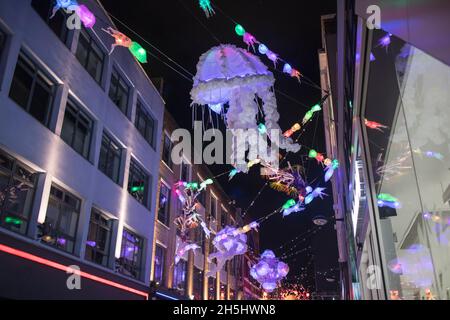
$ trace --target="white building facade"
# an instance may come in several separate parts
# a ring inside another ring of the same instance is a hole
[[[82,2],[98,17],[93,29],[69,30],[65,22],[67,15],[60,11],[49,20],[53,0],[0,1],[0,258],[6,258],[0,277],[0,296],[8,298],[146,298],[145,291],[150,282],[153,246],[156,199],[159,171],[161,135],[163,122],[164,102],[141,66],[126,48],[117,47],[112,54],[108,54],[114,38],[101,30],[110,26],[116,28],[100,4],[94,0]],[[87,273],[82,275],[82,290],[67,290],[66,281],[67,275],[53,263],[78,266]],[[40,286],[40,293],[20,282],[23,277],[33,281],[33,286]],[[19,266],[30,263],[29,276]],[[34,267],[52,270],[42,274]]]

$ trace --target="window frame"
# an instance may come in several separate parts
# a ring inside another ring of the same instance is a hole
[[[163,134],[163,138],[162,153],[161,159],[164,163],[169,169],[173,170],[173,163],[171,157],[171,155],[173,147],[173,142],[170,137],[170,135],[166,132],[164,130]],[[165,156],[166,141],[168,141],[170,142],[170,146],[168,158],[166,161]]]
[[[131,96],[131,86],[124,75],[119,71],[117,67],[113,66],[111,72],[110,76],[110,80],[108,94],[109,99],[116,105],[121,112],[122,113],[128,118],[129,108],[129,104]],[[117,99],[117,97],[120,87],[120,83],[122,82],[125,84],[126,94],[125,110],[115,102],[114,98]],[[111,96],[113,79],[115,76],[117,80],[117,83],[114,94],[114,97]]]
[[[124,149],[105,129],[102,134],[102,137],[100,147],[98,166],[97,166],[100,172],[101,172],[115,183],[119,185],[120,185],[121,177],[121,173],[123,165],[122,162],[122,158]],[[107,152],[105,158],[107,160],[109,156],[113,151],[111,151],[115,148],[112,146],[116,145],[119,152],[118,158],[119,160],[119,165],[117,171],[117,180],[116,180],[112,177],[108,175],[106,168],[107,167],[107,163],[106,161],[104,170],[101,164],[102,164],[100,160],[101,159],[102,149],[104,145],[105,140],[109,140],[107,142],[108,149],[107,147]]]
[[[52,115],[56,91],[58,84],[45,70],[41,65],[27,55],[27,54],[22,48],[17,60],[8,94],[8,96],[12,101],[45,127],[49,128]],[[26,105],[23,106],[11,96],[15,75],[18,66],[32,78],[27,99]],[[35,91],[37,82],[41,84],[41,89],[43,87],[42,83],[51,89],[44,88],[47,91],[49,99],[44,122],[42,122],[30,112]]]
[[[92,142],[93,137],[94,133],[95,123],[94,119],[88,114],[80,104],[76,102],[73,98],[69,97],[67,100],[66,107],[64,115],[63,124],[61,129],[60,138],[75,151],[84,158],[89,161],[90,161]],[[87,149],[87,154],[85,155],[80,152],[74,148],[73,144],[74,144],[79,121],[80,121],[80,117],[85,117],[89,122],[89,131],[88,138],[86,142],[88,144]],[[69,109],[75,110],[75,115],[71,114],[75,117],[75,122],[74,131],[71,139],[71,143],[67,142],[63,137],[62,133],[64,129],[65,117]]]
[[[28,214],[28,217],[18,212],[8,210],[7,205],[8,196],[6,194],[4,198],[0,203],[0,227],[4,228],[11,231],[24,235],[26,235],[28,231],[31,213],[33,207],[36,194],[36,185],[38,181],[38,172],[30,168],[21,161],[14,157],[10,155],[6,152],[0,149],[0,155],[8,159],[11,163],[11,168],[9,169],[0,165],[0,173],[8,179],[7,188],[10,188],[14,186],[14,181],[17,180],[22,184],[22,183],[32,190],[31,203]],[[15,218],[25,221],[26,225],[24,232],[17,231],[7,226],[6,222],[3,221],[3,216],[5,213],[6,210],[7,215],[11,215]],[[18,168],[21,168],[27,171],[30,175],[34,181],[30,181],[20,176],[19,176],[17,172]]]
[[[76,59],[80,64],[92,78],[96,83],[102,86],[103,74],[105,66],[106,55],[100,44],[100,41],[97,41],[91,33],[83,26],[80,27],[78,39],[74,55]],[[89,72],[87,68],[89,64],[91,54],[95,54],[101,62],[100,73],[99,79],[97,79]],[[80,45],[80,40],[83,36],[83,40],[87,42],[87,46],[86,50],[87,52],[86,57],[84,62],[80,61],[78,53],[78,49]],[[99,57],[94,47],[94,45],[103,56]]]
[[[144,105],[144,104],[139,97],[136,102],[136,106],[135,119],[134,124],[137,130],[148,144],[155,150],[156,146],[156,137],[157,125],[157,121]],[[144,133],[139,129],[138,123],[141,118],[144,118],[145,126]],[[147,136],[149,125],[147,124],[152,121],[151,138],[150,142]]]
[[[73,247],[72,251],[66,250],[58,246],[57,239],[54,244],[44,241],[43,243],[47,245],[67,253],[71,254],[75,254],[75,248],[77,240],[78,229],[78,225],[80,221],[82,203],[82,199],[70,192],[56,184],[52,183],[49,195],[47,210],[46,219],[44,222],[44,226],[47,221],[48,208],[51,202],[55,202],[58,210],[58,214],[57,221],[55,222],[55,226],[51,231],[55,232],[57,237],[62,235],[67,240],[71,240],[73,243]],[[69,205],[65,204],[64,200],[66,195],[71,197],[78,201],[78,207],[71,211],[72,215],[75,212],[77,216],[75,227],[74,235],[73,237],[60,231],[61,217],[61,207],[72,209]],[[62,199],[58,198],[52,194],[52,189],[55,189],[62,193]]]
[[[127,191],[132,197],[146,208],[150,210],[151,196],[151,185],[152,175],[148,173],[142,165],[136,160],[132,157],[129,165],[128,182]],[[135,172],[146,176],[146,181],[144,181],[144,198],[141,202],[137,197],[135,197],[131,191],[131,183],[135,182],[131,178],[132,175],[136,176]]]
[[[164,282],[164,280],[166,272],[166,261],[165,261],[167,254],[167,248],[162,245],[158,243],[156,243],[155,246],[155,256],[154,271],[154,275],[153,280],[160,283],[160,284]],[[160,249],[161,249],[162,255],[161,268],[160,273],[161,271],[160,277],[162,278],[158,279],[156,278],[157,276],[156,260],[157,254],[157,250]]]
[[[137,270],[126,270],[132,273],[133,271],[137,273],[136,274],[135,276],[131,275],[129,276],[135,279],[139,280],[141,277],[143,271],[144,253],[144,237],[143,237],[132,231],[128,228],[127,227],[123,227],[122,233],[121,237],[122,237],[120,253],[120,257],[119,260],[122,259],[122,261],[130,261],[126,259],[122,256],[124,249],[125,243],[126,243],[125,239],[124,234],[127,233],[139,240],[139,245],[137,246],[138,250],[138,265],[131,264],[127,263],[124,264],[126,268],[126,266],[131,266],[131,268],[137,268]],[[119,267],[119,273],[128,276],[130,275],[128,275],[122,272]],[[119,263],[120,266],[123,266],[120,262]]]
[[[109,260],[111,256],[111,248],[113,232],[113,225],[114,219],[110,217],[105,214],[100,210],[94,207],[91,208],[91,213],[89,221],[89,225],[88,234],[86,240],[86,248],[85,255],[84,259],[86,260],[105,267],[109,267]],[[102,229],[107,230],[107,239],[105,244],[106,248],[104,251],[87,245],[88,240],[89,242],[89,236],[91,225],[92,223],[96,230],[95,234],[95,238],[96,244],[100,235],[98,231]],[[106,257],[106,264],[99,263],[93,259],[88,258],[87,253],[89,247],[92,252],[93,257],[98,253],[102,254],[104,260]],[[100,224],[100,220],[94,220],[93,217],[95,213],[102,219],[107,220],[109,226],[105,226]]]
[[[171,193],[171,189],[169,185],[164,181],[160,178],[160,185],[158,197],[158,205],[157,220],[164,225],[168,227],[170,222],[170,213]],[[164,212],[165,216],[165,220],[164,221],[160,220],[160,204],[162,191],[163,186],[167,191],[167,197],[166,204]]]

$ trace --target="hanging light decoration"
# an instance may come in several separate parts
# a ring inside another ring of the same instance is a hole
[[[111,44],[111,49],[109,53],[110,54],[113,52],[116,46],[122,46],[128,48],[132,45],[132,40],[124,34],[116,30],[111,27],[109,27],[105,29],[102,28],[103,31],[109,34],[115,39],[115,43]]]
[[[286,277],[289,271],[289,266],[285,263],[279,260],[275,255],[273,251],[269,250],[265,250],[262,254],[258,262],[251,267],[250,271],[250,275],[257,281],[261,284],[264,290],[271,292],[277,288],[279,280],[280,281],[285,277]]]
[[[147,61],[147,54],[145,49],[138,43],[133,41],[130,47],[129,48],[130,51],[137,60],[142,63],[146,63]]]
[[[237,35],[242,36],[244,36],[245,32],[246,32],[242,25],[238,24],[235,27],[235,31]]]
[[[215,12],[213,8],[212,7],[210,0],[199,0],[199,5],[204,12],[207,18],[209,18],[215,14]]]
[[[56,0],[55,4],[52,10],[52,14],[50,17],[50,19],[54,17],[54,16],[58,10],[63,9],[70,10],[68,9],[74,8],[78,6],[78,2],[75,0]]]
[[[88,7],[82,4],[77,7],[76,12],[83,24],[85,28],[91,28],[95,25],[96,21],[96,18],[94,14],[90,11]]]

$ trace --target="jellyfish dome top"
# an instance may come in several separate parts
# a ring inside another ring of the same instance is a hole
[[[279,116],[277,109],[277,103],[273,88],[275,80],[273,75],[258,57],[243,49],[230,44],[223,44],[212,48],[201,56],[197,65],[197,73],[194,78],[194,83],[191,93],[192,105],[206,105],[212,111],[224,117],[227,127],[233,133],[232,154],[237,150],[241,153],[245,153],[252,144],[257,142],[258,136],[258,125],[257,120],[259,113],[258,97],[262,104],[262,108],[266,130],[264,134],[268,136],[272,142],[287,151],[296,152],[301,149],[298,144],[293,143],[292,139],[284,137],[278,124]],[[275,161],[265,152],[253,152],[248,157],[249,161],[261,158],[269,162]],[[237,163],[236,168],[243,172],[248,172],[247,163]]]

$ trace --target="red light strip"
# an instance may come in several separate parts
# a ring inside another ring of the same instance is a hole
[[[78,273],[83,277],[97,282],[117,288],[126,291],[142,296],[146,299],[148,299],[148,293],[111,281],[82,271],[78,272],[69,267],[41,257],[22,251],[0,244],[0,251],[16,256],[54,268],[65,272],[70,271],[73,273]]]

